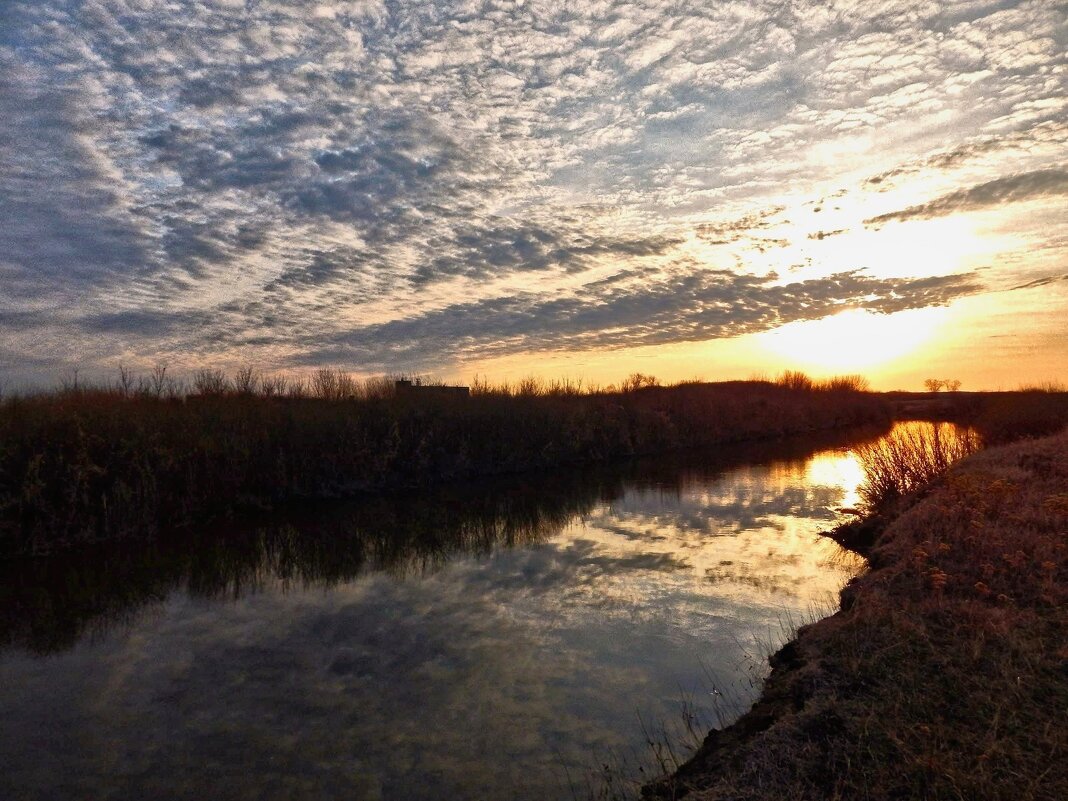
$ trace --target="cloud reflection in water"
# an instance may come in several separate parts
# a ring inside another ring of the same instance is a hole
[[[706,695],[702,667],[738,686],[729,714],[736,714],[752,695],[756,656],[783,627],[835,592],[860,565],[816,533],[832,524],[853,487],[819,481],[850,473],[846,452],[743,465],[633,466],[614,473],[593,471],[474,494],[403,500],[375,510],[382,529],[349,510],[331,524],[280,538],[263,529],[225,560],[226,548],[189,555],[110,627],[83,622],[39,656],[23,648],[49,642],[7,625],[9,647],[0,654],[0,708],[6,722],[0,741],[5,771],[0,791],[10,797],[98,796],[108,787],[112,798],[191,797],[210,792],[226,798],[568,798],[565,768],[576,776],[606,754],[641,748],[636,712],[649,721],[677,716],[680,692]],[[97,602],[105,617],[123,606]]]

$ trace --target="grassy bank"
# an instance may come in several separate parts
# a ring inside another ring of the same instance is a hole
[[[475,386],[470,396],[417,391],[394,394],[388,381],[361,385],[336,372],[320,371],[309,384],[264,379],[247,370],[231,379],[209,370],[196,375],[189,390],[181,390],[160,371],[135,386],[124,374],[119,384],[104,389],[72,385],[56,393],[5,399],[0,405],[0,552],[41,552],[75,543],[146,534],[246,508],[264,508],[290,499],[345,496],[368,491],[453,482],[476,477],[597,462],[645,454],[779,436],[887,419],[885,403],[851,379],[816,384],[799,374],[786,374],[781,380],[659,386],[644,376],[632,377],[621,390],[582,391],[573,384],[540,385],[535,381],[512,387]]]
[[[800,630],[798,637],[771,659],[773,670],[758,705],[731,728],[711,733],[696,755],[670,780],[648,791],[665,798],[720,799],[1060,799],[1068,796],[1068,599],[1068,432],[980,450],[921,488],[901,497],[872,497],[882,507],[878,533],[869,552],[870,570],[845,588],[839,613]],[[872,522],[839,533],[862,537]]]

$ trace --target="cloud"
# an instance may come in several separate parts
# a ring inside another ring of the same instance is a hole
[[[449,369],[448,354],[608,346],[736,334],[797,317],[792,298],[744,276],[802,265],[799,277],[827,275],[817,252],[785,255],[797,237],[788,223],[811,211],[805,204],[848,188],[850,203],[907,180],[959,187],[962,171],[973,188],[867,222],[946,212],[1064,191],[1061,178],[1039,185],[1063,165],[1064,102],[1053,78],[1067,44],[1057,11],[1041,1],[934,9],[921,2],[843,6],[830,13],[822,3],[726,3],[684,8],[667,0],[637,4],[612,0],[578,8],[544,0],[516,4],[351,0],[314,5],[292,0],[247,3],[210,0],[10,0],[0,5],[0,310],[28,316],[0,318],[7,349],[26,363],[97,364],[134,352],[149,360],[215,353],[280,365],[344,353],[376,363],[432,350],[409,345],[427,320],[445,336],[437,365]],[[643,303],[652,311],[660,337],[639,320]],[[804,313],[833,312],[820,292]],[[479,318],[480,330],[444,317],[470,313]],[[823,236],[856,222],[832,219]],[[1063,231],[1050,231],[1046,244],[1064,241]],[[383,336],[356,348],[350,339]]]
[[[697,236],[711,244],[729,244],[745,238],[752,232],[769,229],[775,224],[774,219],[786,209],[782,205],[748,214],[732,220],[699,224],[695,230]]]
[[[1018,290],[1036,288],[1049,285],[1061,281],[1068,281],[1068,274],[1056,276],[1046,276],[1026,282],[1026,283],[1011,287],[1010,290]]]
[[[490,219],[484,225],[458,228],[446,254],[432,258],[419,267],[412,279],[417,283],[423,283],[445,276],[480,277],[510,271],[530,271],[559,267],[568,272],[582,271],[607,258],[631,259],[664,255],[680,243],[682,239],[663,236],[618,236],[546,227],[504,219]]]
[[[41,301],[44,297],[74,295],[112,275],[136,272],[148,258],[144,224],[125,200],[105,161],[98,159],[86,145],[81,130],[92,123],[79,108],[79,95],[30,70],[0,49],[0,113],[5,130],[0,139],[0,273],[3,277],[3,303]]]
[[[932,201],[864,220],[865,225],[874,226],[893,221],[905,221],[915,219],[926,219],[1001,206],[1005,204],[1068,194],[1068,171],[1061,169],[1047,169],[998,178],[969,188],[951,192]]]
[[[621,286],[611,285],[584,290],[571,297],[543,298],[529,293],[463,303],[385,323],[357,328],[330,338],[327,345],[309,342],[302,358],[306,363],[333,362],[371,363],[382,366],[403,363],[430,365],[437,354],[457,358],[471,355],[499,355],[531,351],[646,346],[729,337],[768,330],[790,322],[817,319],[854,307],[885,313],[942,304],[982,289],[974,274],[914,279],[878,279],[855,272],[781,285],[764,278],[719,271],[682,268],[660,281]]]

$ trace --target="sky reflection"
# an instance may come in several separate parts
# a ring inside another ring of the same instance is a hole
[[[6,767],[0,787],[6,797],[158,797],[421,799],[466,798],[566,799],[568,775],[580,777],[599,760],[640,751],[643,738],[638,720],[678,722],[681,697],[692,696],[708,725],[741,712],[757,688],[765,654],[796,624],[833,603],[836,591],[862,564],[817,533],[833,524],[853,497],[856,466],[849,451],[835,450],[781,460],[628,466],[625,477],[588,473],[481,492],[490,516],[443,496],[434,502],[397,498],[401,526],[416,527],[435,509],[468,509],[435,535],[441,543],[456,535],[473,548],[433,549],[442,559],[420,558],[422,538],[395,550],[401,562],[356,560],[332,569],[324,546],[364,519],[347,510],[315,528],[282,540],[298,560],[310,558],[299,582],[286,562],[262,557],[283,547],[261,529],[257,555],[228,556],[220,549],[214,573],[184,560],[135,605],[96,602],[109,621],[36,655],[17,627],[0,655],[0,756]],[[25,616],[48,589],[8,597]],[[360,543],[381,554],[375,540],[350,534],[339,554]],[[142,572],[158,571],[168,561],[156,550]],[[379,506],[378,519],[389,521],[388,507]],[[497,532],[489,542],[475,531]],[[725,694],[710,696],[711,681]]]

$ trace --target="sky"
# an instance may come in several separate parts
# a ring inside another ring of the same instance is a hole
[[[877,388],[920,388],[927,377],[958,378],[965,389],[1004,388],[1068,378],[1068,8],[1059,2],[722,2],[338,0],[0,0],[0,382],[10,385],[168,364],[175,374],[205,366],[301,372],[327,365],[365,374],[416,373],[452,380],[566,376],[607,383],[639,370],[667,380],[741,378],[797,367],[816,375],[863,372]]]

